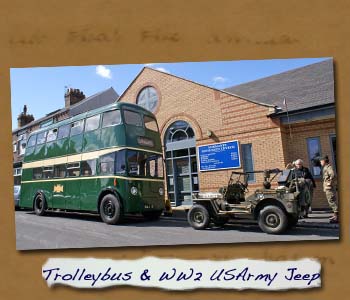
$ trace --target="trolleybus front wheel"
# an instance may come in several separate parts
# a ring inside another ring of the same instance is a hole
[[[113,225],[121,222],[123,217],[122,212],[121,205],[119,200],[115,195],[111,194],[106,194],[102,199],[100,205],[100,215],[102,220],[107,224]]]
[[[38,193],[35,197],[34,202],[34,210],[35,214],[39,216],[43,216],[45,213],[46,208],[47,210],[47,205],[45,197],[42,193]]]

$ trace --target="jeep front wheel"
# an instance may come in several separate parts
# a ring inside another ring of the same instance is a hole
[[[282,233],[287,229],[288,223],[288,218],[284,211],[280,208],[278,206],[271,205],[264,207],[260,212],[258,222],[259,226],[264,233],[274,234],[278,234]]]

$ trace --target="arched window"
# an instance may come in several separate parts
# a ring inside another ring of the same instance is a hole
[[[152,112],[155,112],[157,106],[159,101],[159,97],[157,92],[155,88],[151,86],[146,86],[148,87],[143,88],[137,97],[137,104],[146,109]]]
[[[181,141],[182,140],[190,139],[194,138],[194,132],[192,128],[187,122],[183,121],[177,121],[173,123],[169,127],[166,134],[166,143],[169,142]]]

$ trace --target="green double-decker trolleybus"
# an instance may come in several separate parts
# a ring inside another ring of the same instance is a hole
[[[43,215],[48,211],[52,210],[88,212],[98,213],[106,224],[116,224],[122,221],[125,214],[141,214],[150,219],[157,219],[161,214],[165,206],[164,197],[164,184],[162,148],[158,126],[153,114],[139,106],[133,104],[117,102],[107,106],[78,115],[33,132],[28,138],[22,169],[22,177],[20,203],[20,207],[33,209],[37,215]]]

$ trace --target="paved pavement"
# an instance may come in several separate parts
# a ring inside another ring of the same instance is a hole
[[[157,221],[147,221],[140,217],[128,218],[124,224],[111,226],[104,224],[98,216],[67,213],[51,213],[46,216],[40,217],[28,211],[16,211],[16,242],[18,250],[38,249],[76,248],[109,247],[146,246],[163,245],[201,244],[216,243],[266,242],[281,241],[322,240],[335,240],[339,238],[339,228],[315,228],[310,226],[294,228],[281,235],[270,235],[262,232],[255,223],[237,224],[228,224],[221,228],[214,227],[203,231],[197,231],[190,227],[185,219],[174,217],[163,217]]]

